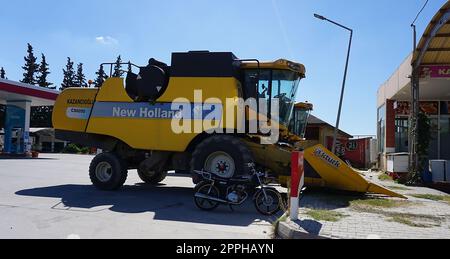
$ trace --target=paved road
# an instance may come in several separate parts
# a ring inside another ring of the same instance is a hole
[[[256,239],[270,238],[272,232],[271,223],[274,219],[260,216],[250,203],[233,213],[226,207],[221,208],[214,212],[204,212],[197,209],[192,200],[192,184],[189,178],[171,175],[160,185],[155,187],[143,185],[135,172],[131,170],[125,187],[119,192],[101,192],[90,185],[87,170],[92,156],[64,155],[44,155],[39,160],[0,160],[0,238],[132,238],[173,238],[180,239],[203,238],[223,239],[246,238]]]

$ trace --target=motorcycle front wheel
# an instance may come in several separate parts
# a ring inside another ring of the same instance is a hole
[[[219,202],[207,198],[201,197],[197,197],[197,193],[203,196],[207,196],[214,199],[220,199],[220,192],[218,188],[212,184],[210,183],[204,183],[199,185],[199,186],[195,188],[196,192],[196,194],[194,197],[194,201],[197,207],[202,210],[207,211],[211,211],[217,208],[220,204]]]
[[[279,192],[273,189],[271,189],[265,188],[258,191],[255,195],[254,204],[258,212],[264,215],[269,216],[273,215],[277,213],[281,210],[283,202],[282,203],[282,198]],[[266,195],[263,195],[265,191]]]

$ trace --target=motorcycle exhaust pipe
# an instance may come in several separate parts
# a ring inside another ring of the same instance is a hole
[[[200,198],[209,200],[221,203],[225,203],[226,204],[231,203],[228,201],[212,197],[204,194],[198,193],[197,192],[194,196],[197,198]]]

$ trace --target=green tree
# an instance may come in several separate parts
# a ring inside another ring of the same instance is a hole
[[[120,54],[117,58],[117,59],[115,63],[114,67],[113,71],[114,69],[113,77],[122,77],[124,73],[122,70],[122,64],[121,66],[122,61],[121,56]]]
[[[95,74],[97,75],[97,77],[94,82],[94,86],[98,88],[100,88],[103,84],[104,82],[108,77],[105,72],[103,66],[101,65],[99,69]]]
[[[37,62],[37,58],[34,55],[33,51],[33,47],[28,42],[27,56],[24,57],[25,63],[25,64],[22,68],[24,69],[23,80],[22,78],[21,82],[34,85],[37,84],[36,75],[37,71],[38,73],[39,65],[35,62]]]
[[[64,74],[63,82],[62,82],[60,90],[63,90],[69,87],[75,87],[75,79],[74,62],[72,62],[70,57],[68,57],[67,60],[66,69],[63,69],[63,76]]]
[[[46,61],[46,58],[44,54],[42,54],[42,57],[38,72],[39,72],[39,74],[37,78],[37,82],[39,86],[47,88],[50,88],[51,84],[52,86],[53,84],[47,81],[47,78],[50,73],[49,70],[49,65]]]
[[[34,128],[52,128],[52,120],[53,106],[39,106],[35,107],[31,107],[30,126]]]
[[[429,159],[429,151],[430,145],[432,138],[431,126],[431,122],[429,118],[425,113],[421,112],[418,117],[418,133],[419,139],[417,149],[417,155],[419,162],[419,168],[415,171],[411,171],[406,177],[406,178],[401,180],[401,182],[410,185],[416,185],[422,183],[423,179],[422,178],[422,174]]]
[[[53,107],[49,106],[38,106],[31,108],[31,117],[30,121],[31,127],[40,128],[52,128],[52,115]],[[49,70],[48,63],[46,62],[46,58],[44,54],[42,54],[41,62],[39,66],[38,74],[37,78],[37,82],[40,87],[55,89],[57,87],[50,87],[54,84],[48,82],[47,78],[50,73]]]
[[[83,63],[79,63],[77,67],[77,72],[75,76],[75,83],[77,87],[88,87],[87,81],[83,71]]]
[[[1,67],[0,72],[0,78],[5,79],[6,79],[6,73],[3,67]]]

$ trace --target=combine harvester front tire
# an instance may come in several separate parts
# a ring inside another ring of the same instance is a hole
[[[91,181],[95,187],[101,190],[108,191],[113,191],[117,190],[123,186],[127,178],[128,173],[126,165],[124,161],[114,153],[105,152],[98,155],[93,159],[90,165],[89,172],[90,177]]]

